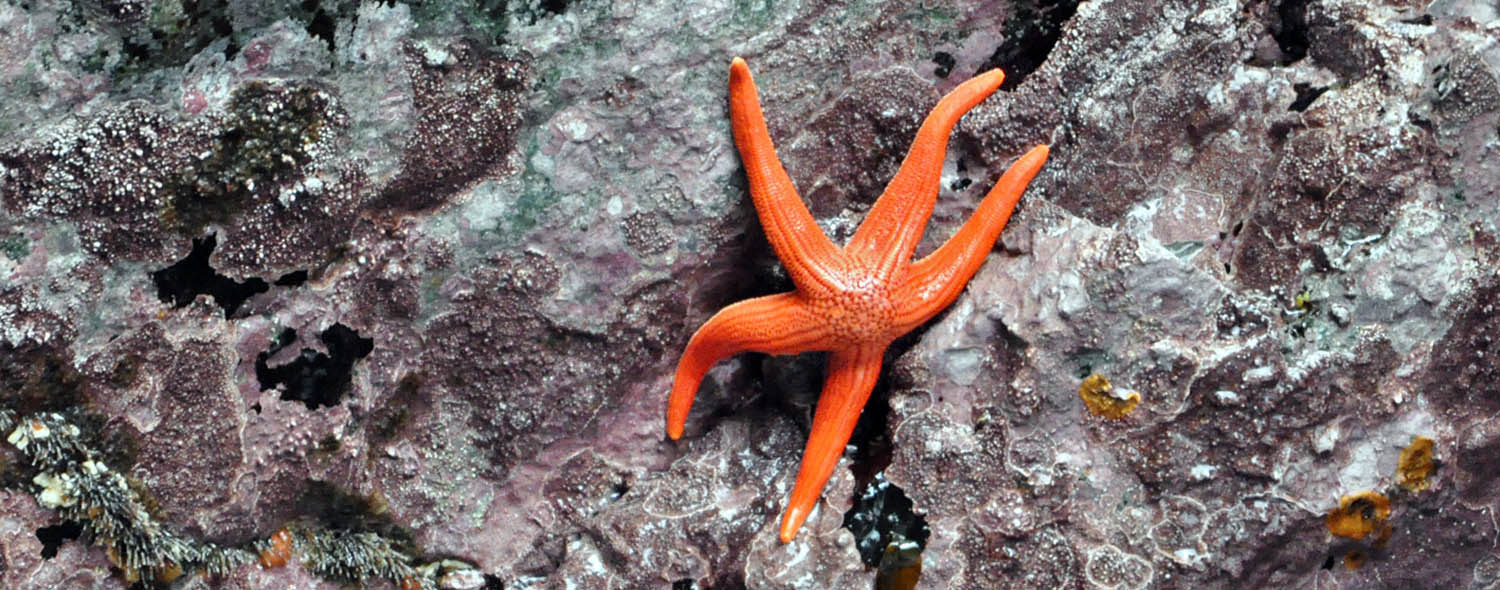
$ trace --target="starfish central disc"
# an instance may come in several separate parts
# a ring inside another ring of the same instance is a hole
[[[855,276],[847,277],[841,289],[826,296],[814,298],[809,302],[812,309],[825,319],[831,340],[847,345],[887,343],[899,336],[905,330],[900,330],[897,322],[899,307],[893,302],[890,287],[868,273],[862,273]]]
[[[728,306],[708,320],[691,338],[678,365],[667,409],[667,431],[672,440],[680,438],[701,379],[720,358],[747,351],[786,355],[812,351],[831,351],[825,386],[817,408],[799,472],[779,529],[781,542],[790,542],[814,508],[848,441],[878,377],[884,351],[891,341],[931,318],[954,301],[988,255],[1022,193],[1049,156],[1047,145],[1034,147],[1003,174],[958,233],[930,255],[913,263],[912,256],[938,196],[941,170],[951,130],[963,114],[994,92],[1005,76],[997,68],[966,81],[943,98],[924,122],[901,168],[844,249],[836,246],[822,233],[779,162],[766,127],[754,82],[744,61],[736,57],[730,69],[730,112],[736,145],[744,162],[750,194],[767,239],[797,288],[794,292],[751,299]]]

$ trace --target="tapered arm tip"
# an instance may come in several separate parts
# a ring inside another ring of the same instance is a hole
[[[784,544],[789,543],[794,539],[797,533],[809,515],[809,511],[801,507],[793,506],[787,509],[783,517],[779,533],[779,541]]]
[[[1005,73],[999,68],[994,68],[976,76],[976,78],[982,81],[974,83],[977,86],[989,89],[992,91],[1000,86],[1003,82],[1005,78]]]

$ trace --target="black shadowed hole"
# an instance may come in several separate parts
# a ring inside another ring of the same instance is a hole
[[[324,353],[305,347],[296,359],[286,364],[270,367],[267,360],[289,341],[278,341],[268,350],[258,354],[255,365],[256,375],[262,390],[281,387],[281,399],[302,401],[310,411],[324,406],[332,407],[340,403],[350,384],[354,363],[368,355],[373,349],[373,339],[361,337],[355,330],[336,322],[318,336],[328,351]]]
[[[310,35],[322,39],[330,51],[335,50],[335,33],[336,23],[334,17],[324,10],[320,8],[318,0],[307,0],[302,3],[303,8],[312,13],[313,17],[306,26],[306,30]]]
[[[672,590],[696,590],[697,586],[695,581],[690,578],[682,578],[673,582],[672,586]]]
[[[1305,83],[1296,83],[1293,88],[1296,93],[1296,97],[1289,107],[1289,110],[1295,112],[1303,112],[1319,97],[1328,90],[1328,86],[1315,86]]]
[[[65,521],[60,524],[38,528],[35,533],[38,539],[42,544],[41,556],[45,559],[51,559],[56,555],[60,547],[64,542],[79,538],[83,529],[81,524],[75,521]]]
[[[1408,112],[1408,119],[1409,123],[1430,133],[1432,133],[1436,131],[1434,123],[1414,110]]]
[[[1286,66],[1294,63],[1307,56],[1309,45],[1308,27],[1306,18],[1308,0],[1282,0],[1276,4],[1277,21],[1271,25],[1270,31],[1285,59]]]
[[[225,318],[229,318],[250,297],[268,290],[269,286],[263,279],[252,277],[240,282],[216,273],[209,263],[209,259],[216,246],[216,234],[210,234],[202,238],[194,239],[191,251],[185,258],[165,268],[151,273],[151,277],[156,286],[159,300],[179,308],[187,306],[199,295],[210,295],[223,310]]]
[[[937,66],[934,70],[934,75],[940,78],[946,78],[952,71],[956,64],[956,59],[952,54],[940,51],[935,54],[932,60]]]
[[[1431,14],[1423,14],[1416,17],[1401,20],[1400,22],[1407,24],[1429,26],[1433,24],[1434,20]]]
[[[570,3],[570,0],[542,0],[540,3],[540,7],[544,10],[554,15],[559,15],[566,11],[567,8]]]
[[[1015,3],[1015,12],[1003,27],[1004,41],[986,61],[979,71],[983,72],[998,67],[1004,70],[1006,77],[1001,86],[1001,90],[1011,90],[1019,86],[1023,80],[1043,64],[1060,37],[1064,26],[1077,10],[1080,0],[1021,0]]]
[[[877,475],[858,493],[850,510],[845,513],[843,526],[853,533],[862,561],[869,567],[879,566],[891,546],[900,546],[908,542],[915,543],[917,552],[923,550],[930,534],[930,530],[924,518],[913,510],[914,504],[899,487],[885,479],[883,473]]]
[[[274,285],[278,286],[295,287],[305,283],[308,278],[308,271],[304,270],[296,270],[282,275],[274,281]]]
[[[868,484],[890,464],[892,450],[892,444],[887,432],[890,408],[889,399],[889,379],[880,379],[874,388],[857,422],[848,444],[855,446],[851,456],[851,470],[855,478],[856,488]]]
[[[497,576],[489,574],[484,574],[484,583],[483,590],[504,590],[504,583],[502,579]]]
[[[150,55],[150,47],[145,44],[135,43],[125,39],[122,43],[125,54],[132,59],[143,61],[147,59]]]

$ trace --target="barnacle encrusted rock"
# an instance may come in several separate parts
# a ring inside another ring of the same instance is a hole
[[[169,538],[247,551],[222,577],[227,587],[330,587],[294,548],[284,567],[261,568],[257,546],[278,530],[321,529],[369,555],[383,555],[377,533],[432,587],[867,588],[874,584],[842,515],[877,472],[904,491],[930,528],[918,587],[1493,587],[1500,579],[1491,514],[1500,486],[1500,283],[1492,274],[1500,260],[1500,15],[1484,0],[1112,0],[1002,3],[426,2],[310,3],[40,0],[0,4],[0,523],[0,588],[124,587],[127,575],[192,578],[204,569],[154,561],[182,547],[166,541],[130,556],[83,538],[61,541],[50,559],[36,533],[90,503],[81,481],[134,498]],[[1045,140],[1053,156],[982,271],[948,313],[894,347],[854,445],[798,544],[776,544],[768,498],[783,498],[808,425],[822,360],[745,357],[711,372],[682,445],[661,441],[661,402],[688,331],[725,303],[790,288],[755,223],[725,117],[723,69],[735,54],[756,64],[779,153],[822,228],[837,241],[850,235],[938,96],[988,66],[1008,70],[1007,100],[982,103],[955,130],[923,254],[947,238],[1022,147]],[[287,382],[263,391],[255,366],[322,368],[298,358],[335,355],[318,336],[339,324],[371,342],[331,404],[280,399]],[[207,269],[233,282],[265,281],[230,314],[197,291],[163,304],[151,279],[213,234]],[[1390,499],[1385,546],[1330,534],[1327,517],[1342,497],[1364,489]],[[1078,387],[1095,373],[1146,398],[1123,420],[1090,419]],[[97,444],[90,466],[39,471],[30,456],[77,457],[66,422]],[[1433,441],[1425,479],[1419,449],[1402,455],[1417,435]],[[418,551],[474,567],[419,563]]]
[[[0,426],[16,425],[5,441],[25,456],[29,467],[38,472],[32,479],[34,497],[40,506],[54,511],[67,522],[75,523],[100,547],[129,583],[168,584],[185,575],[222,576],[250,562],[258,552],[262,568],[284,567],[295,555],[312,575],[334,582],[360,584],[380,578],[401,585],[402,590],[417,590],[450,585],[473,578],[474,566],[457,560],[435,560],[422,563],[389,538],[374,532],[298,526],[296,535],[284,527],[266,539],[248,544],[256,550],[224,546],[178,534],[152,514],[147,499],[120,474],[105,464],[77,427],[57,412],[17,418],[11,411],[0,411]]]

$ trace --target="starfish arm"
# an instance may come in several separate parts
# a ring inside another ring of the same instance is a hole
[[[1032,149],[1009,168],[985,197],[971,217],[955,235],[931,254],[911,265],[909,278],[898,287],[896,299],[904,303],[897,317],[898,325],[913,328],[931,318],[954,301],[981,265],[1005,226],[1020,197],[1047,159],[1050,147],[1041,145]]]
[[[680,438],[699,385],[708,371],[718,360],[741,352],[752,351],[774,354],[792,354],[829,348],[825,326],[801,301],[795,293],[785,293],[746,300],[726,307],[709,319],[692,337],[678,365],[667,409],[667,431],[672,440]]]
[[[868,345],[854,349],[836,351],[831,355],[825,387],[816,408],[812,427],[795,484],[782,520],[779,537],[784,544],[791,541],[811,512],[844,451],[863,408],[869,397],[879,375],[884,349],[884,345]]]
[[[941,172],[951,131],[963,115],[994,92],[1003,82],[1004,72],[994,69],[964,82],[945,96],[923,122],[902,165],[846,247],[849,252],[876,265],[879,276],[891,277],[896,269],[910,262],[914,250],[922,235],[939,193]]]
[[[842,253],[824,234],[801,199],[777,156],[764,119],[756,87],[747,65],[742,58],[735,58],[731,66],[729,85],[731,120],[735,142],[743,161],[749,183],[749,191],[769,242],[799,289],[811,292],[826,292],[837,283],[837,275],[827,264],[842,257]]]

